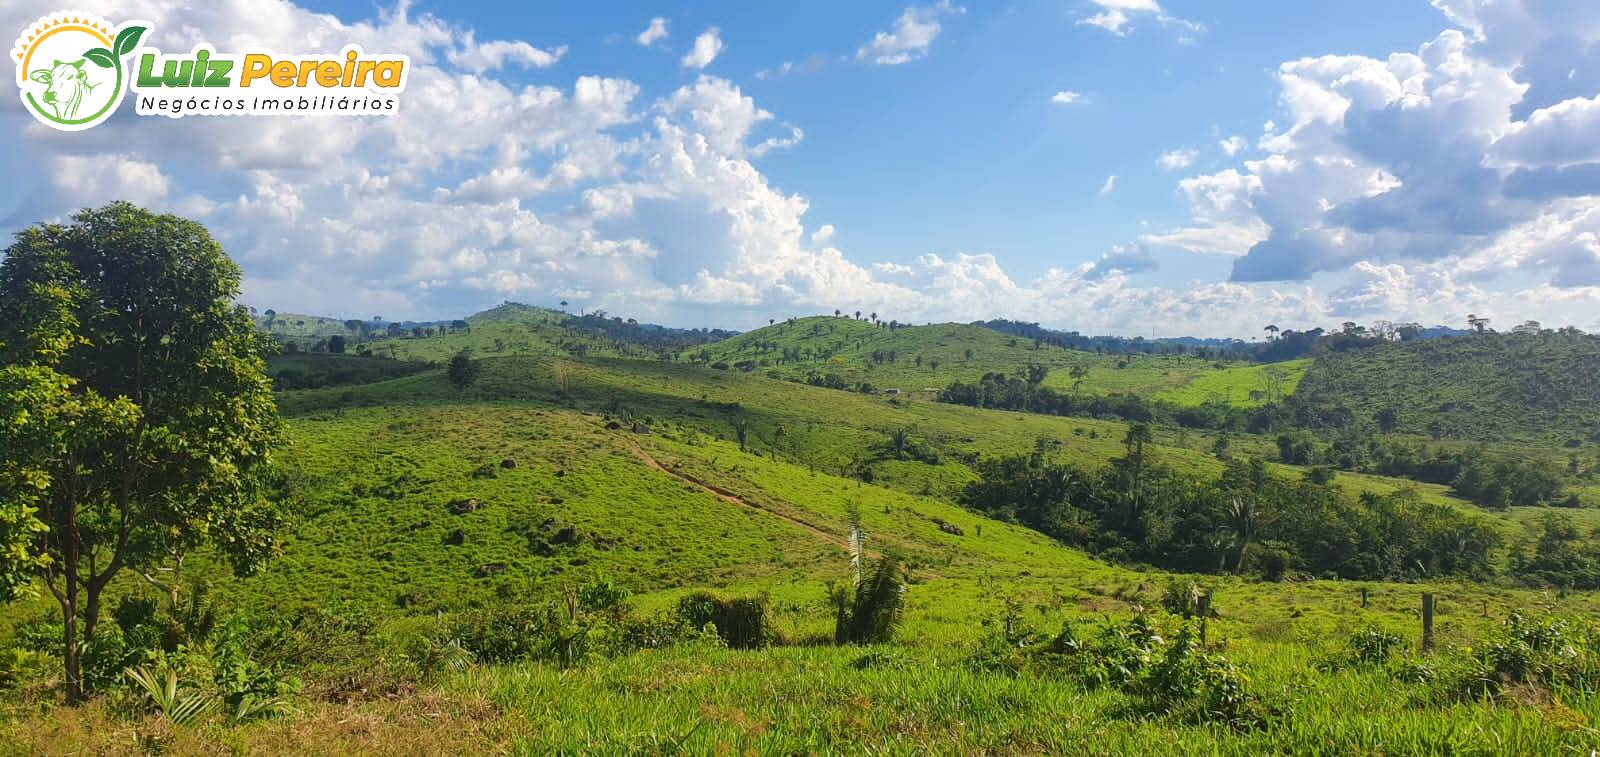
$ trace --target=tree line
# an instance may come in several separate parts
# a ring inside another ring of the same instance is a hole
[[[1242,574],[1277,580],[1295,575],[1362,580],[1406,580],[1450,575],[1482,580],[1495,572],[1494,553],[1504,544],[1501,534],[1483,519],[1445,505],[1425,502],[1409,491],[1351,499],[1333,485],[1272,475],[1261,460],[1234,460],[1213,479],[1177,473],[1156,460],[1149,449],[1150,430],[1136,424],[1125,439],[1126,453],[1098,471],[1053,462],[1046,442],[1031,454],[984,458],[975,465],[981,479],[967,486],[960,499],[966,506],[990,516],[1012,521],[1112,560],[1151,564],[1171,570]]]

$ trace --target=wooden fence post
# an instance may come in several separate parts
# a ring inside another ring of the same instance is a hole
[[[1424,592],[1422,596],[1422,648],[1424,652],[1431,651],[1433,647],[1433,625],[1435,609],[1435,599],[1432,593]]]
[[[1207,644],[1207,625],[1212,595],[1210,591],[1206,591],[1199,596],[1196,603],[1196,607],[1200,620],[1200,640],[1202,645]]]
[[[1364,609],[1368,607],[1369,601],[1369,591],[1367,587],[1364,586],[1360,588],[1361,606]]]

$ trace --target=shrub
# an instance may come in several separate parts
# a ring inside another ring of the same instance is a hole
[[[300,680],[290,674],[284,661],[271,659],[258,645],[258,630],[243,615],[234,615],[224,622],[209,647],[210,659],[213,669],[212,681],[216,695],[237,720],[259,717],[286,709],[287,698],[298,693],[301,688]]]
[[[1240,669],[1221,655],[1204,652],[1194,626],[1186,622],[1160,656],[1140,674],[1131,680],[1127,690],[1138,698],[1146,711],[1165,714],[1178,714],[1184,719],[1202,722],[1214,722],[1238,728],[1260,725],[1266,716],[1260,700],[1246,691],[1246,680]]]
[[[1514,686],[1589,696],[1600,690],[1600,635],[1592,625],[1546,615],[1530,619],[1514,613],[1481,647],[1462,649],[1449,676],[1441,676],[1442,696],[1454,699],[1475,699],[1501,695]]]
[[[716,632],[702,635],[701,628],[692,626],[676,612],[667,612],[640,618],[626,617],[621,621],[615,634],[613,652],[624,653],[647,649],[661,649],[692,640],[710,640],[720,646],[726,644]]]
[[[986,625],[994,625],[997,630],[982,637],[976,649],[968,659],[969,664],[980,670],[1013,674],[1021,673],[1028,665],[1029,649],[1037,642],[1037,635],[1024,621],[1021,603],[1014,599],[1007,598],[1003,615],[992,621],[986,621]]]
[[[768,646],[776,637],[767,609],[767,599],[763,597],[725,599],[704,591],[686,595],[679,603],[676,614],[684,622],[696,629],[705,628],[708,624],[715,628],[717,634],[730,649],[752,649]]]
[[[412,655],[424,671],[459,667],[469,661],[497,664],[525,661],[549,662],[565,667],[577,666],[594,658],[626,654],[643,649],[661,648],[700,638],[699,629],[711,622],[731,645],[753,645],[751,638],[766,644],[772,634],[765,613],[764,600],[752,599],[701,601],[696,594],[686,598],[677,611],[641,618],[634,616],[622,601],[628,593],[607,581],[596,581],[545,607],[505,607],[467,612],[456,616],[442,631],[417,643]],[[688,615],[692,612],[704,612],[709,619],[694,625]]]
[[[578,591],[579,608],[588,612],[597,612],[611,610],[621,605],[631,596],[631,591],[625,587],[616,584],[606,578],[601,577],[581,586]]]
[[[503,607],[487,610],[471,611],[458,616],[450,628],[450,636],[477,661],[490,664],[510,663],[537,657],[542,650],[546,623],[545,612],[539,609]]]
[[[1136,700],[1135,714],[1167,714],[1186,721],[1220,723],[1237,729],[1261,726],[1275,714],[1260,697],[1248,691],[1248,681],[1240,669],[1222,655],[1207,651],[1200,642],[1196,623],[1182,622],[1175,630],[1142,613],[1122,622],[1110,622],[1091,635],[1082,635],[1070,621],[1057,636],[1036,644],[1028,634],[1015,635],[1016,628],[1007,623],[1004,638],[993,637],[980,645],[975,662],[986,669],[1068,677],[1089,688],[1112,687],[1128,694]]]
[[[129,647],[119,627],[113,624],[102,624],[97,629],[93,639],[83,643],[81,654],[81,670],[83,691],[87,693],[103,692],[123,681],[125,668],[143,663],[147,650]]]
[[[0,650],[0,691],[14,690],[49,678],[59,663],[51,657],[39,652],[13,647]]]
[[[1215,617],[1215,610],[1209,604],[1212,591],[1191,578],[1180,578],[1172,581],[1165,589],[1160,604],[1168,613],[1185,618],[1201,617],[1203,611],[1206,617]]]
[[[1353,632],[1346,642],[1345,648],[1332,657],[1321,662],[1317,666],[1321,671],[1332,671],[1352,667],[1372,667],[1385,665],[1391,661],[1396,651],[1404,647],[1406,642],[1401,636],[1374,626],[1365,626]]]
[[[1405,644],[1405,640],[1399,635],[1369,626],[1355,632],[1348,641],[1351,658],[1365,664],[1379,664],[1387,662],[1392,656],[1394,652]]]

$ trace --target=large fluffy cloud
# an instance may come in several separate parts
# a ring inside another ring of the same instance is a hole
[[[1600,286],[1593,221],[1600,208],[1600,85],[1595,77],[1578,75],[1600,63],[1600,4],[1536,0],[1435,0],[1435,5],[1462,28],[1446,30],[1417,50],[1385,57],[1327,56],[1285,62],[1277,73],[1287,126],[1270,128],[1257,144],[1267,157],[1180,183],[1194,210],[1195,224],[1146,239],[1196,250],[1239,254],[1231,277],[1237,282],[1303,280],[1329,272],[1367,278],[1385,271],[1384,297],[1357,297],[1363,304],[1398,309],[1397,280],[1418,280],[1434,286],[1466,276],[1475,281],[1539,279],[1556,288]],[[1429,289],[1411,287],[1413,304]]]

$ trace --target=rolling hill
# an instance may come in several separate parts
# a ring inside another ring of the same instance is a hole
[[[941,389],[955,381],[973,382],[989,371],[1021,375],[1032,365],[1049,369],[1044,385],[1066,392],[1081,392],[1088,395],[1131,394],[1185,405],[1219,401],[1244,407],[1262,403],[1269,393],[1292,393],[1305,364],[1299,361],[1271,366],[1216,362],[1191,356],[1103,354],[1062,348],[970,324],[893,325],[846,317],[817,316],[778,323],[688,352],[689,360],[724,369],[852,388],[865,383],[879,390],[894,389],[911,392]],[[1269,373],[1281,373],[1271,382]]]
[[[985,517],[950,502],[980,456],[1026,452],[1055,439],[1053,456],[1094,467],[1123,452],[1124,423],[993,411],[805,386],[762,376],[669,362],[561,355],[486,357],[476,384],[456,389],[438,367],[380,381],[279,394],[289,437],[275,494],[292,505],[284,552],[253,577],[232,577],[202,553],[186,569],[213,582],[214,601],[248,617],[290,617],[340,641],[321,652],[300,710],[287,718],[173,731],[167,747],[186,753],[217,737],[248,751],[440,751],[463,748],[538,751],[714,751],[726,744],[756,751],[800,751],[870,728],[885,751],[1069,751],[1097,745],[1148,751],[1177,739],[1217,752],[1267,749],[1267,732],[1301,746],[1431,744],[1462,731],[1520,728],[1524,743],[1542,752],[1563,747],[1578,737],[1488,703],[1433,706],[1370,731],[1357,728],[1375,707],[1404,712],[1420,689],[1373,670],[1306,677],[1312,663],[1366,624],[1412,634],[1418,586],[1317,580],[1267,584],[1229,575],[1205,579],[1221,605],[1208,630],[1252,676],[1252,688],[1286,707],[1273,731],[1238,730],[1128,714],[1141,699],[1116,689],[1087,690],[1067,679],[989,669],[969,662],[1005,627],[1051,634],[1160,606],[1172,574],[1103,562],[1018,525]],[[574,666],[472,664],[431,674],[418,693],[414,667],[438,653],[429,640],[489,614],[552,606],[595,582],[624,587],[633,614],[669,611],[693,589],[764,598],[783,644],[759,652],[689,645],[590,660]],[[865,530],[868,556],[893,553],[910,568],[903,628],[892,646],[822,646],[833,624],[827,586],[848,579],[852,518]],[[1489,631],[1496,618],[1539,601],[1531,591],[1450,583],[1439,642],[1464,645]],[[113,749],[114,717],[96,704],[67,726],[33,713],[0,722],[0,737],[29,751],[73,744],[94,752]],[[1220,470],[1204,434],[1159,428],[1150,453],[1164,464],[1203,475]],[[938,457],[905,461],[878,454],[896,429],[908,429]],[[1389,479],[1342,475],[1337,482],[1352,493],[1412,487]],[[1551,602],[1564,611],[1595,613],[1595,595],[1577,594]],[[42,598],[7,610],[10,624],[49,611]],[[1063,712],[1075,712],[1072,729],[1038,729]],[[1425,498],[1470,510],[1435,488],[1420,487]],[[1265,441],[1238,439],[1238,450],[1266,449]],[[144,585],[131,579],[122,591],[138,597]]]
[[[1393,412],[1393,431],[1418,436],[1488,442],[1532,442],[1560,448],[1600,442],[1600,336],[1548,332],[1537,334],[1488,334],[1379,345],[1371,348],[1329,353],[1316,358],[1300,383],[1294,401],[1329,426],[1375,426],[1377,413]]]
[[[952,501],[975,476],[974,463],[985,456],[1027,453],[1049,442],[1057,460],[1086,468],[1100,468],[1122,453],[1129,425],[1118,421],[1062,417],[979,409],[902,397],[873,396],[789,383],[760,376],[668,363],[609,358],[555,359],[521,356],[482,360],[484,376],[466,394],[450,389],[440,370],[341,391],[291,392],[280,399],[284,410],[297,416],[317,415],[363,407],[395,407],[453,401],[534,403],[601,414],[627,422],[672,423],[719,440],[734,441],[743,425],[749,452],[845,478],[867,478],[880,487]],[[1155,428],[1153,453],[1162,464],[1189,475],[1216,476],[1225,466],[1212,452],[1216,435],[1177,428]],[[1334,481],[1353,496],[1368,492],[1381,495],[1409,489],[1425,500],[1484,515],[1510,535],[1521,534],[1522,526],[1501,514],[1491,513],[1450,495],[1447,487],[1359,473],[1335,472]],[[935,453],[931,461],[894,460],[882,454],[898,431]],[[1275,446],[1270,439],[1233,435],[1230,444],[1236,455],[1272,456]],[[1307,469],[1270,462],[1267,468],[1292,478],[1304,477]]]
[[[608,316],[603,312],[577,316],[556,310],[508,302],[458,321],[444,322],[423,328],[421,334],[411,330],[376,333],[347,349],[403,360],[441,362],[466,349],[479,356],[502,355],[538,355],[607,356],[649,360],[670,359],[684,349],[731,336],[734,332],[707,329],[703,330],[675,329]]]

